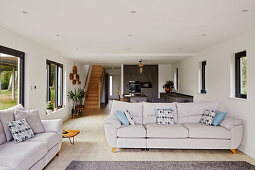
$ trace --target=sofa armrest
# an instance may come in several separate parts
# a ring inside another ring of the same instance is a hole
[[[220,126],[221,126],[229,130],[230,130],[236,126],[243,125],[243,123],[244,125],[243,120],[230,117],[226,117],[221,123]]]
[[[121,127],[121,123],[114,114],[111,114],[107,116],[104,121],[105,124],[108,124],[113,126],[117,129]]]
[[[46,132],[55,132],[62,135],[62,126],[63,122],[62,119],[55,119],[51,120],[42,120],[42,123],[44,127]]]

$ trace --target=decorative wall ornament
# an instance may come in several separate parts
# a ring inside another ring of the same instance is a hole
[[[81,81],[79,79],[79,75],[77,70],[77,66],[73,66],[72,73],[70,73],[69,77],[72,82],[73,85],[76,85],[76,82],[79,86],[81,83]]]

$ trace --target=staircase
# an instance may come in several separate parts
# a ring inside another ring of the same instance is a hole
[[[94,65],[92,66],[91,75],[89,81],[88,89],[87,92],[87,96],[85,100],[85,108],[100,108],[101,101],[101,97],[103,85],[103,66],[99,65]]]

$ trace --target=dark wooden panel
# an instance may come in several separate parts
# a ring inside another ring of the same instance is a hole
[[[140,71],[138,65],[124,65],[124,83],[123,81],[124,93],[127,94],[129,93],[128,85],[129,87],[129,81],[136,81],[147,82],[151,82],[152,84],[152,88],[151,92],[144,91],[145,94],[149,96],[150,100],[153,99],[157,99],[158,97],[158,65],[144,65],[142,74],[140,74]]]

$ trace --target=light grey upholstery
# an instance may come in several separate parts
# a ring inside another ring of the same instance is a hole
[[[220,126],[224,127],[230,130],[234,127],[236,126],[243,125],[243,120],[239,119],[231,118],[232,117],[227,117],[221,122]]]
[[[0,145],[6,142],[6,134],[5,136],[4,128],[0,119]]]
[[[122,138],[120,137],[129,138],[135,138],[144,137],[145,139],[146,135],[146,131],[144,126],[142,125],[125,125],[123,126],[117,130],[117,137]]]
[[[241,142],[243,133],[243,120],[228,117],[218,126],[209,126],[198,123],[205,109],[218,110],[218,102],[194,103],[163,103],[143,103],[142,109],[142,113],[140,109],[141,103],[138,105],[131,105],[125,102],[114,102],[114,105],[110,115],[105,118],[105,131],[106,139],[110,147],[129,148],[169,148],[192,149],[234,149],[238,148]],[[156,117],[154,111],[155,108],[173,108],[177,124],[171,125],[156,125]],[[132,108],[133,114],[136,110],[136,116],[142,118],[137,125],[122,126],[120,121],[116,118],[115,114],[116,110],[128,110]]]
[[[14,121],[14,111],[17,110],[25,110],[25,108],[20,104],[18,105],[17,105],[5,110],[0,110],[0,119],[2,122],[2,123],[6,137],[7,142],[8,141],[11,141],[13,138],[11,133],[7,124],[9,123],[7,122]]]
[[[205,124],[197,123],[195,124],[182,124],[188,129],[189,133],[189,136],[187,137],[194,138],[200,138],[217,139],[231,139],[231,134],[230,130],[227,129],[223,127],[219,126],[209,126]]]
[[[60,151],[62,143],[62,119],[57,119],[55,120],[42,120],[43,126],[46,132],[44,133],[37,134],[32,138],[20,143],[16,143],[13,141],[6,142],[0,145],[0,170],[28,170],[26,169],[38,170],[43,169],[56,154]],[[2,111],[0,114],[4,113]]]
[[[148,124],[145,126],[147,131],[147,137],[152,138],[187,138],[188,136],[188,132],[187,128],[186,128],[182,125],[178,124],[172,125],[158,125],[154,123],[155,124]]]

